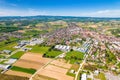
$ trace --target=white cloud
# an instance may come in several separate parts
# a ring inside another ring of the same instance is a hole
[[[62,12],[56,12],[50,11],[52,12],[48,11],[50,12],[46,11],[48,12],[44,11],[42,11],[30,8],[26,10],[19,10],[5,9],[0,9],[0,16],[28,16],[43,15],[59,15],[63,16],[61,15],[70,16],[81,16],[96,17],[120,17],[120,10],[103,10],[91,12],[84,12],[84,13],[75,11],[71,12],[67,11],[69,12],[62,11],[64,12],[60,11]]]
[[[94,17],[120,17],[120,10],[102,10],[94,12],[85,13],[81,14],[84,15]]]
[[[41,11],[33,9],[29,9],[22,11],[24,10],[16,10],[4,9],[0,9],[0,16],[29,16],[42,15],[46,15],[46,11]]]

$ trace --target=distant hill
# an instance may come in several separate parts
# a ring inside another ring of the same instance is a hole
[[[73,22],[83,21],[81,22],[88,21],[96,21],[94,22],[101,21],[109,21],[116,20],[120,20],[120,18],[106,18],[92,17],[81,17],[67,16],[23,16],[25,17],[17,16],[10,16],[6,17],[0,17],[0,21],[10,21],[8,20],[17,21],[21,20],[19,21],[24,20],[33,20],[46,21],[50,21],[63,20],[70,22],[75,21]]]

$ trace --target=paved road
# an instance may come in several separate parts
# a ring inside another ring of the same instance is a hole
[[[79,79],[78,78],[79,73],[82,69],[82,68],[86,61],[88,56],[90,54],[92,47],[92,45],[88,53],[88,54],[85,54],[84,59],[80,65],[80,66],[75,76],[75,80]]]
[[[51,60],[39,69],[33,74],[29,80],[32,80],[35,75],[44,68],[56,59],[60,58],[58,57],[65,54],[66,53],[64,53],[61,54],[57,56],[53,59]]]

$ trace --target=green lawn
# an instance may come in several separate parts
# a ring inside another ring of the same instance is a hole
[[[53,51],[49,51],[44,54],[44,57],[48,57],[53,58],[63,53],[64,52],[59,51],[51,50]]]
[[[14,71],[26,72],[25,73],[33,74],[37,71],[35,69],[29,68],[24,68],[16,66],[14,66],[10,69]]]
[[[10,58],[14,58],[18,59],[26,52],[20,51],[16,53],[11,56],[10,57]]]
[[[70,63],[73,64],[76,62],[81,62],[82,58],[83,60],[84,55],[85,54],[77,51],[70,51],[72,52],[68,52],[65,57],[65,59],[69,61],[70,59]]]
[[[41,53],[42,54],[46,53],[49,49],[51,47],[41,46],[37,45],[35,46],[31,46],[32,50],[30,50],[30,52],[37,53]],[[28,47],[29,47],[29,46],[28,45]]]

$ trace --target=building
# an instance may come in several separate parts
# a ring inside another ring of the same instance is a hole
[[[9,59],[3,63],[5,64],[9,64],[10,65],[16,62],[18,60],[16,59]]]
[[[12,51],[8,50],[3,50],[3,53],[10,54],[11,54]]]
[[[12,66],[8,65],[0,64],[0,69],[6,70],[10,68]]]
[[[69,52],[71,48],[70,46],[62,45],[56,45],[55,48],[56,49],[66,52]]]
[[[81,76],[81,80],[87,80],[87,76],[86,73],[83,73]]]

